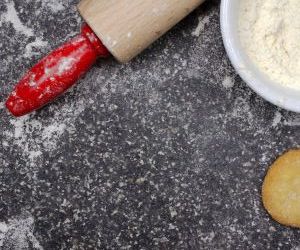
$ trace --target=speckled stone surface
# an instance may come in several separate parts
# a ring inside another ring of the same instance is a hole
[[[268,216],[261,204],[260,191],[263,178],[269,165],[286,149],[299,146],[300,138],[300,115],[279,109],[260,98],[236,75],[227,58],[221,39],[219,20],[219,1],[208,1],[140,56],[127,65],[119,65],[112,59],[101,61],[72,90],[52,104],[29,116],[17,119],[10,116],[3,107],[3,102],[17,80],[44,54],[76,34],[82,21],[75,8],[79,0],[2,0],[0,4],[0,85],[0,116],[0,245],[2,249],[221,249],[300,249],[300,231],[279,225]]]

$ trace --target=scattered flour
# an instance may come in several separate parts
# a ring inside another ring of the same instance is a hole
[[[198,19],[198,24],[196,28],[192,33],[192,35],[199,37],[200,35],[204,30],[206,25],[208,25],[210,21],[211,17],[211,15],[206,15],[204,16],[200,16]]]
[[[171,218],[173,218],[177,216],[177,212],[175,208],[173,207],[169,207],[170,214]]]
[[[279,125],[282,119],[282,116],[280,112],[278,111],[276,111],[276,112],[273,119],[272,126],[273,127],[277,127],[278,125],[278,123]]]
[[[213,232],[203,233],[201,232],[199,236],[201,238],[201,242],[205,242],[203,243],[207,244],[213,241],[216,235],[215,236],[215,232],[211,231]]]
[[[36,238],[33,233],[34,229],[34,218],[29,214],[25,214],[11,219],[6,223],[4,222],[0,222],[0,249],[29,249],[42,250],[43,248],[39,242]]]
[[[61,11],[65,9],[65,7],[63,3],[64,1],[53,0],[49,0],[47,1],[46,1],[45,5],[50,8],[51,8],[52,12],[55,12],[53,13]]]
[[[227,89],[231,88],[233,87],[235,82],[234,78],[230,77],[231,76],[227,76],[223,79],[222,83],[223,87]]]
[[[283,124],[286,126],[294,127],[295,126],[300,126],[300,118],[298,114],[297,116],[283,121]]]
[[[14,28],[16,32],[24,35],[29,38],[34,36],[35,40],[34,41],[28,44],[27,45],[25,49],[24,57],[29,57],[33,55],[34,55],[33,48],[43,47],[48,46],[48,42],[44,41],[41,37],[36,36],[32,28],[30,28],[23,24],[19,17],[19,16],[15,8],[14,1],[8,1],[6,5],[7,9],[6,13],[3,14],[0,18],[0,28],[3,23],[11,23]]]
[[[38,119],[33,115],[29,115],[18,118],[12,118],[10,122],[12,130],[4,132],[4,141],[13,141],[14,144],[22,149],[22,154],[24,158],[29,160],[28,163],[31,168],[37,167],[40,160],[42,160],[43,152],[50,153],[56,149],[62,135],[67,131],[71,133],[74,131],[73,124],[78,116],[83,112],[86,106],[84,100],[77,100],[79,101],[63,105],[60,110],[57,111],[52,118],[46,119],[44,118]]]
[[[234,118],[238,118],[247,119],[250,125],[251,124],[252,124],[254,120],[254,116],[252,112],[251,111],[249,100],[247,100],[241,97],[237,97],[234,103],[234,107],[232,111],[231,116]]]
[[[7,12],[2,15],[0,25],[4,22],[10,22],[13,26],[16,31],[25,35],[28,37],[33,37],[34,35],[34,33],[32,29],[25,26],[21,21],[15,8],[14,2],[12,1],[11,1],[7,3]]]
[[[43,41],[41,38],[37,37],[33,42],[27,44],[25,48],[25,50],[24,57],[28,58],[34,56],[32,55],[36,55],[37,53],[33,51],[33,48],[47,47],[48,46],[48,42],[47,41]]]

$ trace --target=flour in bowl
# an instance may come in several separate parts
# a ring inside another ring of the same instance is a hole
[[[257,66],[261,71],[268,75],[270,79],[284,86],[300,90],[300,17],[299,13],[300,7],[300,0],[240,0],[239,27],[240,40],[249,57]]]

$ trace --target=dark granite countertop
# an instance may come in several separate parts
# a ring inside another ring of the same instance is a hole
[[[276,224],[262,208],[260,193],[262,181],[268,167],[276,157],[286,149],[299,146],[300,138],[300,115],[282,110],[268,103],[251,91],[234,71],[225,53],[221,38],[219,20],[219,1],[208,1],[140,56],[127,65],[120,65],[112,59],[100,61],[73,89],[54,103],[31,115],[17,119],[10,116],[3,107],[4,100],[22,74],[43,55],[77,33],[82,21],[76,10],[77,0],[2,0],[0,4],[0,78],[1,82],[0,103],[1,125],[0,138],[0,243],[2,249],[186,249],[300,249],[300,231]]]

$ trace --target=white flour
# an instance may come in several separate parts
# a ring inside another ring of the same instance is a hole
[[[26,45],[25,52],[23,56],[26,58],[30,58],[32,56],[36,54],[33,50],[35,48],[48,46],[48,42],[43,40],[41,37],[39,37],[35,34],[33,29],[24,25],[22,21],[20,20],[19,15],[16,10],[15,5],[13,1],[9,1],[6,5],[7,7],[7,11],[1,16],[0,17],[0,27],[5,23],[11,23],[14,28],[16,32],[24,35],[27,37],[31,37],[36,39]]]
[[[0,222],[0,249],[29,249],[42,250],[43,248],[33,233],[34,231],[34,218],[29,214],[25,213],[10,219],[6,222]]]
[[[299,13],[300,5],[300,0],[242,0],[240,3],[240,12],[239,31],[242,44],[251,60],[266,74],[274,81],[288,87],[296,89],[300,89],[300,17]]]

